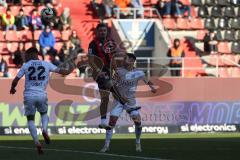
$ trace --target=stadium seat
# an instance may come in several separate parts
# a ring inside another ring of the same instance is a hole
[[[229,0],[217,0],[217,4],[220,6],[229,6],[230,5]]]
[[[197,33],[197,37],[196,35],[197,40],[201,41],[205,38],[204,37],[208,31],[204,30],[198,30]]]
[[[214,66],[218,66],[216,65],[221,66],[223,65],[223,64],[222,60],[221,55],[210,55],[210,57],[209,64]]]
[[[238,40],[239,42],[240,38],[240,30],[239,30],[235,31],[236,36],[235,34],[236,38],[235,36],[236,40]]]
[[[231,41],[235,41],[236,40],[235,35],[235,31],[233,30],[225,30],[224,35],[224,40]]]
[[[231,77],[240,77],[240,68],[236,67],[234,67],[232,68]]]
[[[37,30],[35,31],[34,32],[34,40],[37,40],[35,41],[39,40],[40,34],[43,32],[41,30]]]
[[[3,33],[5,31],[0,31],[0,41],[5,41],[5,39]]]
[[[61,35],[60,31],[56,30],[52,30],[52,32],[55,37],[56,41],[59,41],[61,39]]]
[[[33,46],[32,42],[29,42],[25,43],[25,50],[26,50]]]
[[[210,30],[211,29],[212,30],[216,29],[216,26],[213,18],[208,18],[206,19],[205,20],[204,24],[205,28],[206,28]]]
[[[164,18],[163,21],[164,28],[165,27],[168,29],[172,29],[172,30],[176,29],[176,24],[175,19],[171,18]]]
[[[21,39],[21,41],[28,41],[32,40],[32,32],[28,30],[22,30],[24,31],[19,31],[19,35]]]
[[[197,30],[201,29],[204,29],[204,21],[200,18],[192,18],[190,23],[190,27],[193,29],[199,29]]]
[[[41,15],[42,8],[43,9],[47,7],[44,6],[40,6],[39,5],[38,10],[39,15]]]
[[[215,6],[216,4],[215,0],[205,0],[205,3],[204,4],[208,6]]]
[[[228,42],[219,42],[217,46],[218,46],[218,52],[223,53],[231,53],[231,51],[229,47]]]
[[[240,54],[240,42],[233,42],[231,46],[231,51],[236,54]]]
[[[65,30],[67,31],[62,31],[61,35],[61,39],[64,41],[69,40],[69,36],[71,35],[71,31],[69,30]]]
[[[211,11],[211,16],[217,18],[218,17],[222,17],[222,11],[220,6],[214,6]]]
[[[233,6],[227,6],[229,7],[225,7],[223,13],[224,16],[229,17],[236,17],[235,11]]]
[[[8,51],[12,53],[16,51],[18,49],[19,43],[17,42],[13,42],[11,43],[7,43],[7,47]]]
[[[19,40],[18,36],[17,31],[9,30],[11,31],[7,31],[6,34],[6,40],[9,41],[18,41]]]
[[[0,42],[0,53],[3,54],[8,54],[7,43],[6,42],[2,42],[1,44]]]
[[[6,8],[2,6],[0,6],[0,12],[1,14],[6,13]]]
[[[203,5],[202,0],[191,0],[191,4],[195,6],[202,6]]]
[[[228,68],[226,67],[221,67],[223,68],[219,68],[218,71],[219,77],[226,78],[230,76],[228,72]]]
[[[232,55],[222,55],[222,59],[223,65],[228,66],[233,66],[235,63],[235,55],[230,54]]]
[[[240,5],[240,1],[238,0],[230,0],[231,5],[236,6],[234,7],[239,7]]]
[[[240,18],[238,17],[239,18],[234,18],[230,20],[230,25],[232,29],[240,29]]]
[[[33,6],[24,6],[24,11],[26,15],[31,15],[34,8]]]
[[[20,8],[20,6],[11,6],[10,9],[11,9],[11,13],[15,16],[17,16],[19,12]]]
[[[186,30],[191,29],[191,26],[189,20],[186,18],[178,18],[177,21],[177,29],[181,29]]]
[[[207,6],[203,5],[204,6],[200,6],[198,9],[198,13],[199,17],[205,18],[209,17],[209,14]]]

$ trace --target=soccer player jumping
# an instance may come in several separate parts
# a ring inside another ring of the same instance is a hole
[[[147,80],[143,71],[134,68],[134,64],[136,60],[136,57],[132,54],[127,53],[125,57],[125,59],[123,63],[123,67],[121,67],[117,68],[116,73],[117,71],[118,76],[117,80],[115,82],[120,93],[128,98],[128,103],[124,105],[123,105],[118,101],[114,100],[113,104],[114,106],[113,110],[111,111],[109,123],[109,128],[106,128],[106,136],[105,143],[104,147],[99,151],[102,152],[106,152],[109,150],[110,142],[113,133],[113,129],[117,122],[118,118],[125,109],[132,119],[135,125],[136,145],[136,149],[137,153],[142,151],[140,142],[140,138],[142,130],[141,123],[141,118],[139,112],[139,110],[136,110],[136,99],[135,95],[137,87],[138,81],[142,80],[151,88],[151,92],[156,93],[157,90],[154,87],[152,82]]]
[[[24,103],[25,115],[27,118],[27,124],[31,135],[35,143],[37,150],[39,154],[43,154],[42,146],[38,139],[37,131],[34,120],[35,120],[35,116],[36,110],[40,113],[41,117],[42,127],[42,134],[44,138],[46,144],[50,144],[50,139],[47,132],[48,121],[49,119],[47,114],[48,108],[48,100],[46,90],[48,84],[50,71],[64,75],[67,75],[71,73],[75,67],[75,63],[73,61],[67,64],[66,68],[59,68],[51,63],[44,61],[38,59],[38,50],[32,47],[27,50],[25,54],[25,58],[26,62],[21,68],[11,85],[10,94],[15,94],[16,90],[15,88],[21,78],[25,75],[25,82],[24,99]]]

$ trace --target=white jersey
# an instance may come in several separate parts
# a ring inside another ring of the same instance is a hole
[[[144,80],[145,78],[145,73],[143,71],[136,69],[134,69],[130,71],[126,70],[128,69],[122,68],[118,68],[117,71],[116,71],[120,78],[120,80],[118,80],[116,84],[119,91],[121,95],[124,95],[129,100],[129,104],[127,105],[136,105],[136,101],[135,92],[136,94],[137,85],[139,80]]]
[[[48,86],[49,77],[49,73],[52,72],[59,72],[59,71],[58,67],[57,67],[51,63],[45,61],[39,60],[31,60],[29,61],[23,65],[17,75],[18,78],[22,78],[25,74],[25,84],[24,97],[38,96],[47,95],[46,90],[47,84]]]

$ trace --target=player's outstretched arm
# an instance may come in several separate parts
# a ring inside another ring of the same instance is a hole
[[[155,89],[154,84],[149,80],[147,80],[146,76],[143,81],[145,82],[145,84],[149,86],[151,90],[152,93],[156,93],[157,91],[157,89]]]
[[[13,81],[12,82],[10,92],[10,94],[15,94],[16,93],[16,89],[15,89],[18,84],[18,83],[20,79],[21,78],[15,77]]]

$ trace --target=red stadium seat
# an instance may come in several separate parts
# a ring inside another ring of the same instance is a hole
[[[234,65],[235,61],[235,55],[222,55],[222,59],[223,65],[232,66]]]
[[[209,63],[214,66],[218,66],[216,65],[221,66],[223,65],[223,63],[220,55],[210,55],[210,58]]]
[[[237,67],[233,67],[232,70],[231,77],[240,77],[240,68]]]
[[[25,14],[30,16],[31,15],[34,8],[34,6],[24,6],[24,10]]]
[[[217,48],[218,46],[218,52],[223,53],[231,53],[231,51],[229,47],[228,42],[219,42]]]
[[[3,31],[0,31],[0,41],[5,41],[4,34],[3,36]]]
[[[11,78],[12,76],[12,78],[16,76],[18,72],[18,69],[14,68],[9,68],[8,71],[10,75]]]
[[[172,29],[172,30],[176,29],[176,23],[174,18],[163,18],[163,23],[164,27],[166,27],[168,29]]]
[[[6,13],[6,8],[2,6],[0,6],[0,12],[1,14]]]
[[[40,6],[39,5],[38,10],[39,15],[41,15],[42,8],[43,9],[47,7],[44,6]]]
[[[52,32],[55,37],[56,41],[60,40],[61,39],[61,35],[60,31],[56,30],[52,30]]]
[[[194,29],[204,29],[204,21],[200,18],[192,18],[190,24],[191,28]]]
[[[15,16],[17,16],[19,14],[20,6],[11,6],[10,9],[11,9],[11,13]]]
[[[17,33],[17,31],[9,30],[11,31],[7,31],[6,34],[6,40],[11,41],[18,41],[19,39]]]
[[[227,67],[225,68],[224,66],[223,68],[219,68],[218,72],[219,76],[220,77],[221,77],[225,78],[230,76],[228,72],[228,68]]]
[[[204,38],[207,32],[206,30],[198,30],[197,33],[197,37],[196,35],[197,40],[202,41]]]
[[[186,30],[191,29],[191,27],[188,19],[186,18],[178,18],[177,21],[177,29],[181,29]]]
[[[25,43],[25,50],[26,50],[33,46],[32,42],[29,42]]]
[[[7,44],[8,43],[2,42],[4,43],[0,43],[0,53],[3,54],[7,54],[8,53]]]
[[[22,30],[24,31],[19,31],[19,34],[21,41],[27,41],[32,40],[32,32],[29,30]]]
[[[41,30],[37,30],[35,31],[34,32],[34,40],[39,40],[39,37],[42,32]]]
[[[7,47],[8,51],[12,53],[16,51],[18,48],[19,44],[16,42],[12,42],[14,43],[7,43]]]
[[[69,40],[69,36],[71,35],[71,31],[69,30],[65,30],[67,31],[62,31],[61,35],[61,39],[64,41]]]

